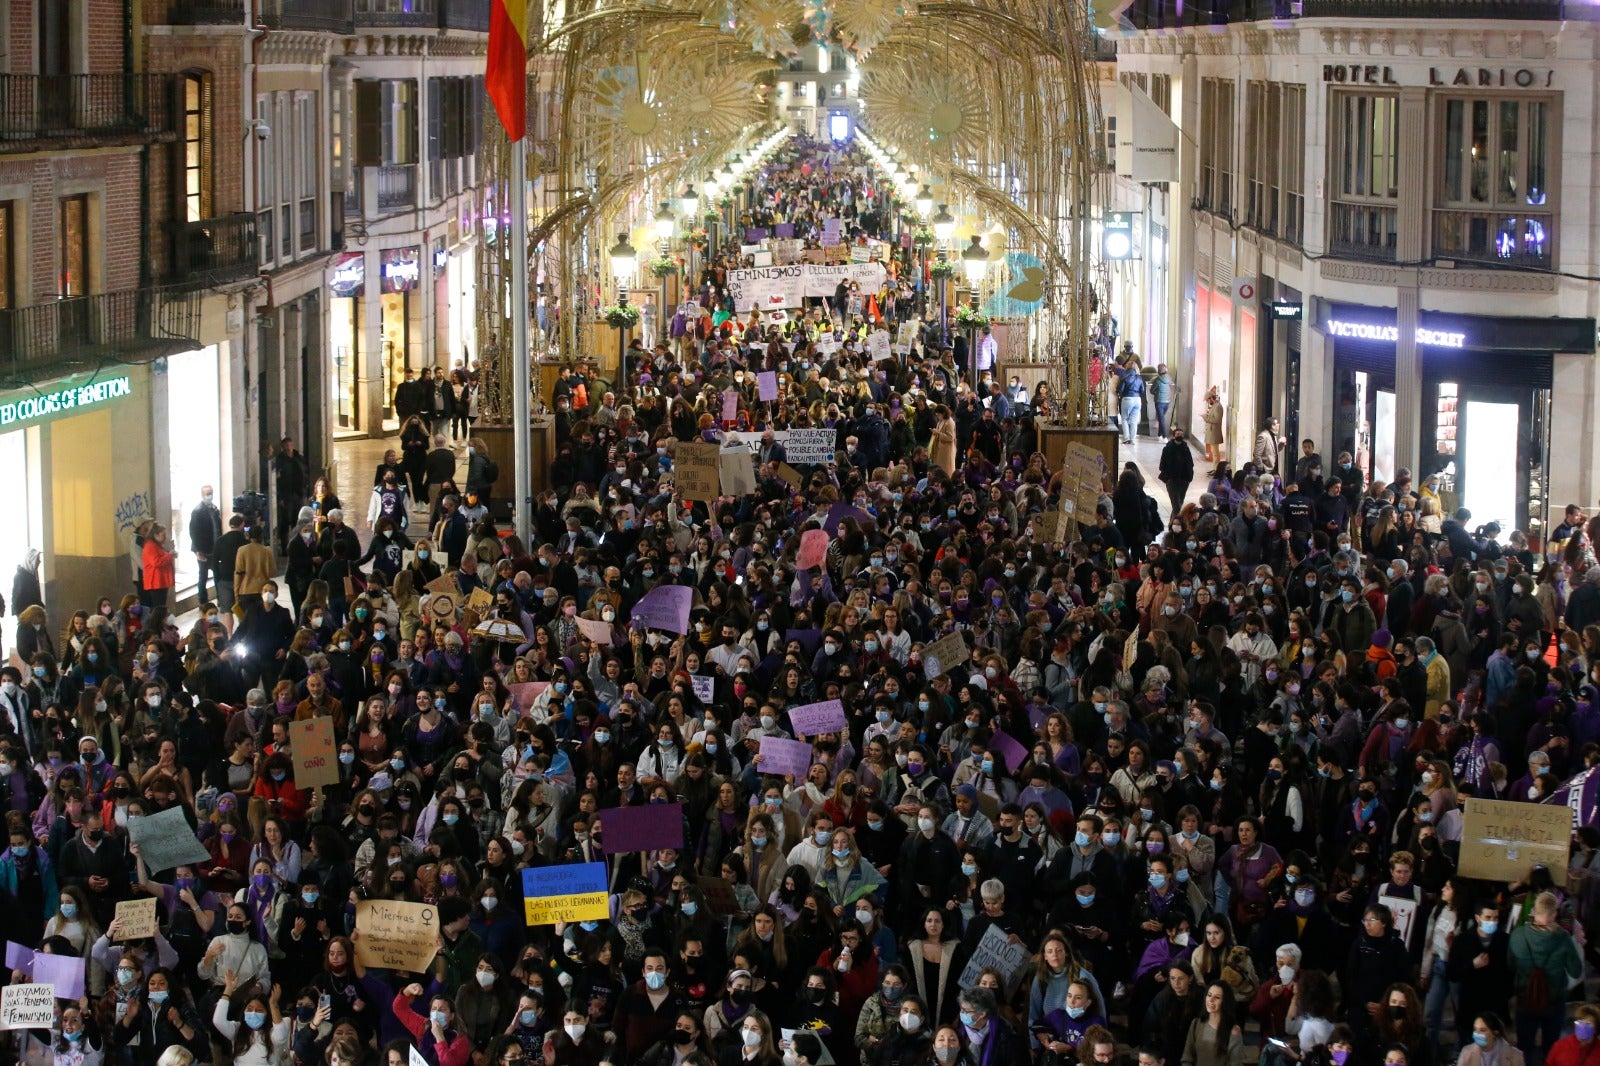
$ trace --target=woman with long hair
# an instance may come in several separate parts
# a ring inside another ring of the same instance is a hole
[[[1243,1046],[1242,1033],[1234,1018],[1235,1012],[1232,994],[1227,985],[1215,982],[1206,986],[1204,993],[1204,1014],[1191,1022],[1181,1059],[1182,1066],[1241,1066],[1243,1059]]]

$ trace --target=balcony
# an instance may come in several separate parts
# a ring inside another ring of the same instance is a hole
[[[261,19],[271,29],[317,31],[351,35],[355,29],[355,0],[261,0]],[[218,0],[205,0],[212,3]]]
[[[0,75],[0,152],[18,152],[139,142],[176,136],[175,107],[178,97],[178,78],[167,74],[86,74],[78,75]]]
[[[355,21],[358,26],[380,28],[455,29],[487,33],[489,26],[490,0],[355,0]]]
[[[376,187],[375,198],[379,215],[415,208],[417,202],[417,168],[413,163],[370,168]]]
[[[1550,212],[1521,213],[1513,206],[1497,212],[1488,210],[1436,209],[1433,213],[1433,253],[1436,258],[1466,261],[1478,266],[1507,269],[1551,269],[1553,265],[1553,244],[1556,227],[1555,216]]]
[[[175,284],[211,287],[256,276],[259,270],[256,217],[250,214],[236,214],[224,217],[171,224],[170,277]]]
[[[194,26],[243,26],[245,14],[245,0],[171,0],[165,15],[165,23],[169,25]]]
[[[1329,238],[1328,254],[1336,257],[1385,262],[1395,262],[1397,249],[1397,208],[1371,204],[1334,202],[1330,205]]]
[[[150,288],[67,298],[28,307],[0,311],[0,384],[12,387],[93,370],[108,362],[149,362],[163,356],[198,349],[202,293],[196,289],[183,290]]]

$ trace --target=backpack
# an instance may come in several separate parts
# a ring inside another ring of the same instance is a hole
[[[1519,1014],[1538,1016],[1550,1013],[1552,1003],[1549,977],[1545,969],[1539,966],[1534,966],[1529,973],[1518,1001]]]
[[[497,463],[491,458],[485,457],[484,474],[486,481],[491,485],[498,480],[499,474],[499,469]]]

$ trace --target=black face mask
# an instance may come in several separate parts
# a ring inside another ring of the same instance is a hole
[[[248,926],[247,921],[233,920],[226,921],[226,927],[229,933],[236,935],[245,933]]]
[[[729,1000],[736,1005],[742,1006],[748,1004],[751,998],[751,992],[746,989],[734,989],[729,992]]]
[[[1403,1020],[1407,1015],[1407,1008],[1404,1006],[1391,1005],[1388,1009],[1389,1017],[1396,1020]]]
[[[693,1043],[695,1039],[694,1034],[688,1031],[680,1029],[675,1029],[672,1038],[675,1044],[679,1046],[687,1046]]]
[[[821,1005],[825,1000],[827,996],[827,989],[807,988],[805,991],[805,996],[807,1001],[814,1005]]]

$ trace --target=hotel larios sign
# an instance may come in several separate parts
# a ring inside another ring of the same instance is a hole
[[[1527,68],[1499,68],[1461,67],[1457,69],[1429,67],[1427,85],[1431,87],[1540,88],[1553,86],[1554,70],[1539,71]],[[1355,85],[1400,86],[1391,66],[1367,64],[1323,64],[1322,79],[1325,83]]]

